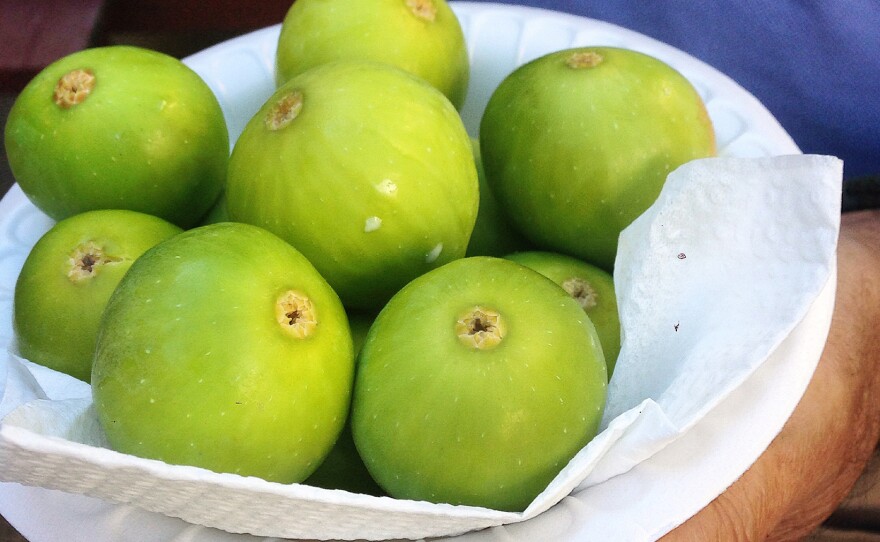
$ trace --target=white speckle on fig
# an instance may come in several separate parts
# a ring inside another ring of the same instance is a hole
[[[375,184],[375,189],[380,193],[386,196],[396,196],[398,188],[396,183],[390,179],[387,178]]]
[[[425,259],[426,263],[432,263],[437,260],[441,253],[443,249],[443,243],[441,242],[434,246],[426,255]]]
[[[382,223],[382,219],[377,216],[371,216],[366,219],[364,227],[364,232],[369,233],[377,230],[381,227]]]

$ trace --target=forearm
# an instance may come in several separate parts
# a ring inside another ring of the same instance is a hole
[[[806,535],[830,515],[851,489],[875,448],[880,434],[880,211],[844,214],[839,245],[837,299],[827,344],[815,374],[804,396],[789,421],[767,450],[746,473],[724,493],[693,518],[667,536],[665,541],[748,540],[796,540]]]

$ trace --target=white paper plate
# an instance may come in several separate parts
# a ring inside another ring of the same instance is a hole
[[[752,463],[777,433],[802,394],[819,358],[830,320],[834,289],[833,276],[800,324],[756,372],[679,439],[633,469],[597,485],[576,492],[545,513],[528,521],[464,535],[463,540],[524,540],[547,539],[572,540],[613,535],[616,540],[653,540],[690,516],[716,496]],[[721,155],[751,157],[799,153],[792,140],[758,101],[724,75],[680,51],[636,33],[606,23],[542,10],[490,4],[454,3],[466,33],[472,64],[472,81],[462,114],[469,131],[475,135],[482,109],[498,82],[516,66],[551,51],[577,45],[613,45],[635,49],[665,60],[692,81],[706,102],[715,127]],[[113,505],[91,498],[13,484],[0,484],[0,512],[31,541],[84,540],[221,540],[238,541],[254,539],[195,525],[130,506]],[[278,26],[225,42],[186,59],[188,64],[203,76],[219,98],[225,112],[233,141],[253,114],[273,90],[273,59]],[[0,203],[0,347],[10,342],[12,287],[28,251],[52,223],[30,205],[16,186]],[[6,404],[23,391],[21,376],[9,375],[6,381]],[[40,381],[52,399],[69,392],[62,386],[54,389],[51,375],[42,374],[50,380]]]

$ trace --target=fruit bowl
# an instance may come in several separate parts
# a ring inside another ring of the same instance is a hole
[[[690,223],[690,250],[654,236],[664,218],[655,212],[629,233],[633,244],[658,258],[673,248],[676,261],[706,273],[679,289],[652,288],[664,275],[651,276],[644,262],[622,277],[618,295],[643,294],[644,302],[634,303],[630,337],[688,337],[688,315],[721,313],[729,307],[710,305],[700,288],[729,288],[730,269],[720,269],[708,257],[716,247],[749,245],[748,234],[736,234],[728,221],[740,220],[736,213],[713,213],[713,209],[743,210],[767,196],[792,209],[776,219],[742,212],[745,232],[770,231],[756,241],[763,249],[793,245],[801,250],[768,255],[791,266],[766,285],[783,293],[794,292],[794,300],[782,306],[762,305],[765,316],[782,315],[769,328],[745,341],[749,346],[717,366],[681,363],[663,373],[662,361],[690,359],[673,345],[660,357],[617,365],[602,432],[523,513],[399,500],[269,482],[132,457],[109,450],[96,429],[88,386],[16,357],[11,325],[12,287],[29,249],[52,224],[14,187],[0,202],[0,340],[11,352],[3,360],[5,379],[0,415],[11,413],[0,426],[0,479],[25,485],[0,483],[0,512],[31,540],[71,539],[122,540],[135,524],[140,540],[166,540],[178,535],[223,540],[246,540],[247,534],[282,538],[365,539],[412,538],[464,535],[469,540],[595,539],[654,540],[707,504],[743,472],[776,435],[801,396],[818,361],[830,321],[834,289],[835,208],[825,208],[815,227],[791,234],[781,221],[787,218],[809,225],[816,210],[835,198],[833,182],[808,199],[790,193],[799,186],[755,185],[755,194],[726,194],[730,201],[709,197]],[[512,68],[550,51],[577,45],[597,44],[627,47],[659,57],[685,75],[698,89],[714,122],[720,156],[728,158],[766,158],[800,153],[793,141],[760,103],[728,77],[680,51],[639,34],[602,22],[538,9],[462,2],[453,4],[466,35],[472,68],[471,84],[461,113],[471,135],[476,135],[481,113],[493,89]],[[185,60],[218,95],[233,141],[274,88],[273,61],[279,25],[218,44]],[[745,269],[768,254],[749,248],[731,270]],[[661,334],[643,324],[650,315],[666,317]],[[712,336],[704,348],[732,342],[730,335]],[[679,198],[698,198],[679,184]],[[749,307],[736,305],[734,313],[748,316]],[[630,358],[644,340],[632,340]],[[775,165],[797,169],[790,160]],[[724,162],[735,170],[742,164]]]

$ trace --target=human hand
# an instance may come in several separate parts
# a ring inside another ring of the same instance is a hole
[[[827,343],[814,375],[802,399],[780,433],[752,466],[734,484],[697,514],[663,538],[663,542],[753,540],[789,541],[801,539],[821,524],[837,507],[850,491],[876,448],[880,434],[880,210],[843,214],[838,251],[838,285],[835,307]]]

